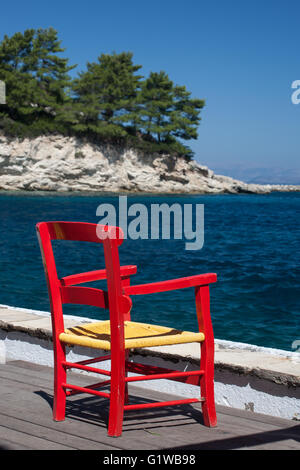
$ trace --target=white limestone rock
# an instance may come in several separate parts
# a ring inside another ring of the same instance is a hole
[[[98,145],[90,143],[86,140],[73,137],[55,136],[41,136],[31,139],[13,139],[0,135],[0,190],[55,191],[141,192],[152,193],[265,193],[273,191],[292,191],[299,190],[300,186],[247,184],[229,177],[215,174],[212,170],[194,161],[188,161],[183,158],[178,158],[165,154],[148,154],[129,148],[125,148],[109,145]]]

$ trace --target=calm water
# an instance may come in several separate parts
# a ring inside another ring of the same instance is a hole
[[[217,338],[288,350],[292,350],[292,342],[300,337],[299,325],[300,321],[300,193],[274,193],[270,195],[163,196],[128,196],[128,205],[140,202],[148,205],[152,202],[160,203],[205,204],[205,243],[200,251],[185,251],[185,240],[126,240],[120,250],[121,264],[137,264],[139,272],[132,278],[133,283],[150,282],[201,273],[214,272],[218,273],[218,282],[211,289],[212,314],[215,336]],[[43,269],[35,231],[35,222],[49,220],[65,220],[97,222],[96,209],[102,202],[111,203],[118,207],[118,195],[74,195],[70,196],[41,194],[1,194],[0,199],[1,246],[0,303],[20,307],[50,311]],[[184,329],[197,328],[192,289],[135,297],[132,315],[132,320],[158,323]],[[104,267],[99,245],[73,242],[54,242],[60,276]],[[98,318],[105,318],[101,312],[90,307],[66,306],[66,313]]]

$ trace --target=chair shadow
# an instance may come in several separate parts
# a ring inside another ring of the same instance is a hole
[[[192,424],[196,422],[204,426],[202,411],[194,405],[184,404],[186,405],[173,406],[162,408],[135,410],[125,413],[123,427],[123,432],[140,430],[159,435],[159,429],[168,427],[170,429]],[[287,440],[293,440],[300,443],[300,424],[290,427],[225,438],[215,439],[203,442],[194,443],[177,447],[164,448],[165,451],[209,450],[230,450],[263,446],[268,444],[277,443],[280,450],[280,442]],[[66,406],[66,417],[78,421],[98,426],[106,430],[107,429],[109,413],[109,400],[100,397],[90,396],[84,396],[80,398],[76,397],[68,398]],[[52,415],[53,395],[41,390],[33,392],[48,403]],[[130,395],[130,404],[151,403],[156,401],[133,395]]]
[[[169,406],[161,408],[132,410],[124,413],[123,432],[130,430],[134,430],[157,429],[161,427],[173,427],[189,425],[195,422],[204,425],[203,417],[201,409],[197,409],[197,405],[182,404],[184,405]],[[66,404],[66,417],[75,420],[81,421],[106,428],[108,424],[109,412],[109,400],[104,398],[92,396],[85,396],[81,398],[77,397],[72,399],[68,398]],[[53,395],[41,390],[33,392],[48,403],[52,414],[53,402]],[[130,404],[141,404],[154,403],[157,401],[134,395],[130,395]]]

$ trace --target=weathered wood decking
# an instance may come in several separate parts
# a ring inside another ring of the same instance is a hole
[[[51,368],[20,361],[11,361],[0,365],[0,450],[7,450],[107,450],[158,450],[171,452],[189,450],[258,449],[274,449],[293,450],[300,449],[300,423],[230,408],[217,406],[218,428],[208,428],[203,425],[201,413],[201,404],[126,412],[122,436],[118,438],[111,438],[107,436],[108,401],[98,397],[85,395],[78,395],[68,399],[67,416],[65,422],[53,422],[52,417],[52,385],[53,381]],[[129,388],[132,403],[137,402],[169,399],[167,395],[134,387]],[[76,383],[85,385],[96,380],[76,374]]]

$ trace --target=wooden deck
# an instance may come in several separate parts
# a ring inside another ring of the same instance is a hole
[[[126,412],[122,436],[118,438],[111,438],[107,436],[108,401],[98,397],[85,395],[78,395],[68,399],[67,416],[65,422],[53,422],[52,417],[52,369],[22,361],[13,361],[0,365],[0,450],[110,450],[158,450],[171,452],[192,450],[271,449],[300,450],[300,423],[220,406],[217,407],[218,427],[209,429],[203,425],[201,413],[201,404]],[[135,386],[129,388],[132,403],[137,402],[169,399],[167,395],[142,389]],[[76,374],[76,384],[88,384],[89,378]],[[91,384],[96,379],[92,377]]]

